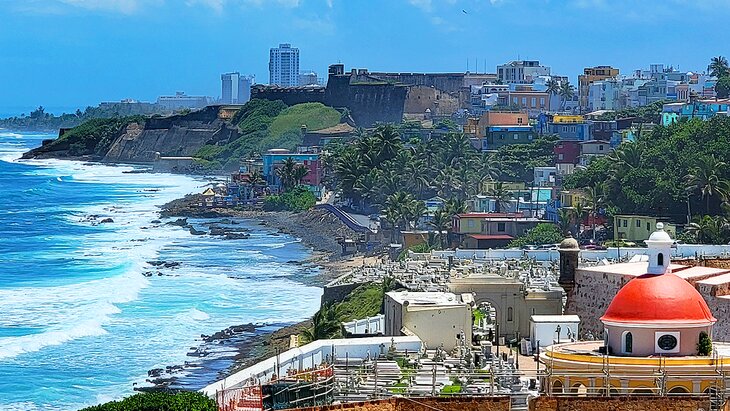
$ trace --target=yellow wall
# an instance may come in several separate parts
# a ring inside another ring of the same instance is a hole
[[[614,240],[623,239],[631,241],[645,241],[655,231],[657,222],[662,221],[655,217],[630,215],[616,215],[614,218]],[[676,238],[676,225],[669,223],[664,223],[664,229],[672,238]]]
[[[584,120],[583,116],[579,115],[554,115],[553,118],[552,122],[555,123],[582,123],[585,121]]]

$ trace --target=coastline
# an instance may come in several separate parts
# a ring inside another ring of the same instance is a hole
[[[349,229],[335,217],[323,210],[312,210],[300,213],[220,208],[212,209],[202,209],[196,205],[200,202],[199,194],[192,194],[160,206],[160,218],[170,218],[172,224],[187,228],[187,219],[206,219],[211,224],[222,221],[248,220],[272,231],[273,235],[286,234],[295,237],[312,250],[311,256],[304,261],[291,261],[290,263],[305,267],[319,267],[317,276],[297,278],[296,281],[307,285],[321,287],[336,278],[350,271],[353,267],[362,265],[367,259],[362,256],[340,256],[341,249],[335,237],[348,235]],[[202,343],[187,355],[201,359],[197,363],[189,362],[149,371],[147,382],[153,386],[134,388],[139,391],[198,389],[272,356],[289,349],[290,335],[300,333],[311,325],[311,319],[296,323],[254,324],[233,325],[210,336],[201,335]]]

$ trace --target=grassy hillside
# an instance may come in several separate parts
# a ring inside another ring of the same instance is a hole
[[[306,103],[288,107],[280,101],[272,101],[255,99],[247,103],[232,119],[232,123],[236,124],[243,135],[236,140],[224,146],[204,146],[196,153],[196,157],[202,158],[208,168],[218,168],[233,169],[237,167],[241,159],[248,158],[255,153],[262,153],[273,148],[293,149],[302,142],[301,126],[306,125],[309,130],[318,130],[333,126],[340,122],[340,113],[336,110],[319,103]]]

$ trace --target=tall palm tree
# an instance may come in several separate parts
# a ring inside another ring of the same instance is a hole
[[[686,190],[691,193],[699,192],[706,201],[706,213],[710,214],[710,198],[714,195],[718,195],[722,197],[727,197],[730,184],[722,178],[721,171],[726,165],[726,163],[718,159],[713,155],[700,158],[697,165],[690,172],[685,178],[687,184]]]
[[[576,238],[580,238],[581,230],[581,226],[588,213],[588,210],[583,202],[579,201],[573,208],[573,212],[575,220],[575,226]]]
[[[574,213],[572,209],[563,207],[557,210],[558,219],[558,223],[560,230],[563,235],[567,235],[570,231],[573,224]]]
[[[309,170],[306,166],[299,164],[294,168],[294,169],[291,177],[294,184],[295,185],[299,185],[301,184],[303,179],[309,174]]]
[[[609,155],[609,158],[614,167],[615,172],[616,171],[639,168],[642,163],[642,153],[638,144],[630,142],[623,143]]]
[[[558,94],[560,89],[560,84],[556,79],[552,78],[551,78],[545,83],[546,87],[546,93],[551,94],[549,95]]]
[[[708,66],[708,71],[710,75],[719,78],[730,74],[730,68],[728,65],[728,60],[723,56],[719,56],[715,57],[712,57],[709,65]]]
[[[697,216],[691,223],[687,225],[686,230],[688,233],[694,236],[698,243],[705,244],[724,244],[728,242],[728,235],[730,232],[730,224],[726,218],[721,216],[712,216],[706,215],[704,216]]]
[[[498,213],[502,212],[502,209],[506,207],[509,203],[509,202],[513,197],[511,192],[505,188],[503,182],[498,182],[488,191],[488,195],[495,199],[495,212]]]
[[[386,125],[384,126],[378,126],[373,136],[375,141],[379,147],[378,158],[379,161],[385,161],[394,158],[402,148],[402,141],[400,136],[393,125]]]
[[[294,176],[297,165],[296,161],[291,157],[286,158],[281,165],[276,171],[277,176],[280,178],[283,190],[287,191],[296,185]]]
[[[406,217],[408,223],[410,223],[412,228],[415,229],[418,227],[418,222],[425,214],[427,210],[425,203],[422,201],[413,199],[404,207],[404,213]]]
[[[437,238],[441,248],[446,248],[445,242],[446,238],[443,234],[445,230],[448,233],[452,225],[452,217],[443,209],[439,209],[434,212],[433,218],[429,221],[429,225],[436,231]]]
[[[494,153],[486,153],[481,156],[478,166],[479,184],[478,190],[481,192],[482,186],[486,181],[491,181],[495,180],[499,173],[499,163]]]
[[[572,99],[575,95],[575,86],[571,84],[568,80],[567,80],[560,85],[559,95],[562,101],[561,108],[563,111],[568,100]]]
[[[605,203],[605,193],[606,191],[605,184],[599,183],[585,190],[586,198],[587,205],[590,211],[589,212],[592,218],[592,232],[593,240],[596,241],[596,226],[595,221],[598,215],[599,210],[604,207]]]

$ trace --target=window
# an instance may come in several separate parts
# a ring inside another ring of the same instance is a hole
[[[623,222],[623,226],[625,229],[628,225],[628,220],[624,220]]]
[[[533,139],[533,135],[531,134],[528,135],[528,140],[532,140]]]
[[[599,151],[603,151],[604,150],[604,146],[603,145],[599,145]]]
[[[650,231],[651,230],[651,226],[649,222],[647,222],[646,227],[647,231]]]
[[[534,97],[532,97],[531,100],[531,105],[532,107],[536,107],[537,101],[538,100]]]
[[[500,134],[500,140],[504,140],[505,136],[504,134]]]
[[[517,119],[517,123],[520,124],[524,123],[523,122],[523,118],[522,117],[518,117]]]
[[[540,99],[540,106],[543,107],[545,106],[545,99],[546,98],[542,97]]]
[[[527,105],[527,99],[526,97],[522,97],[521,102],[522,100],[522,105],[525,106]]]
[[[502,222],[497,224],[497,231],[502,232],[506,231],[505,223]]]
[[[663,253],[659,253],[657,256],[657,265],[662,266],[664,265],[664,258]]]
[[[512,307],[508,307],[507,316],[507,321],[509,322],[513,321],[513,309]]]
[[[472,220],[468,220],[467,225],[469,228],[473,228],[474,226],[474,221]]]
[[[564,160],[564,156],[561,152],[559,155],[558,153],[558,159],[560,160]]]
[[[641,222],[642,221],[638,220],[636,222],[636,227],[639,228],[641,227]]]
[[[519,138],[519,136],[516,132],[513,137],[515,139],[513,140],[518,140]]]
[[[623,345],[623,353],[627,354],[632,353],[633,349],[633,337],[631,332],[624,332]]]

